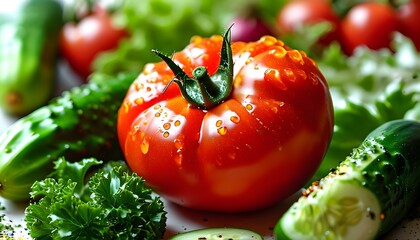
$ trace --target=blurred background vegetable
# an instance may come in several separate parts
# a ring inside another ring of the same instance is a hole
[[[55,81],[59,47],[58,46],[58,38],[63,19],[62,12],[62,6],[57,2],[53,0],[18,0],[12,4],[7,1],[0,1],[0,105],[3,110],[8,113],[20,116],[25,115],[43,105],[52,97]]]
[[[110,6],[101,6],[93,0],[80,2],[78,1],[68,9],[67,17],[71,18],[63,27],[60,36],[60,48],[62,56],[65,58],[73,70],[85,81],[92,72],[92,63],[97,56],[101,53],[116,48],[121,40],[129,35],[125,29],[115,24],[112,20],[112,10]],[[114,5],[111,6],[118,7]]]

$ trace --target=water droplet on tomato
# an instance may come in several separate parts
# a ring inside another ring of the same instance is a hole
[[[222,125],[223,121],[221,120],[217,120],[216,123],[216,127],[220,127]]]
[[[163,134],[164,139],[165,138],[169,137],[170,133],[167,131],[166,130]]]
[[[305,71],[301,69],[297,69],[296,72],[296,74],[300,76],[303,80],[306,80],[307,79],[307,75]]]
[[[135,90],[138,91],[142,90],[144,88],[144,84],[143,83],[135,82],[134,85]]]
[[[287,54],[292,61],[299,63],[302,65],[304,64],[304,62],[303,58],[301,54],[298,50],[292,49],[294,50],[291,50],[287,51]]]
[[[138,105],[140,105],[144,103],[144,99],[141,97],[137,98],[136,98],[134,102]]]
[[[144,154],[147,154],[149,150],[149,141],[145,138],[144,138],[140,145],[141,152]]]
[[[287,52],[284,47],[280,46],[276,47],[275,47],[268,52],[269,54],[273,55],[277,58],[279,59],[284,58],[284,57],[287,53]]]
[[[237,154],[235,153],[237,152],[230,152],[228,155],[228,157],[232,160],[234,160],[235,159]]]
[[[168,122],[163,124],[163,128],[166,130],[169,130],[171,126],[171,123]]]
[[[199,36],[193,36],[190,41],[191,44],[200,44],[203,40],[203,38]]]
[[[245,64],[248,64],[254,61],[254,58],[253,57],[249,57],[245,62]]]
[[[157,112],[156,114],[155,112],[155,117],[160,117],[161,115],[161,113]]]
[[[225,127],[221,127],[217,129],[217,132],[221,135],[223,136],[227,134],[228,129]]]
[[[281,78],[280,72],[278,70],[274,69],[267,69],[264,73],[264,79],[272,84],[276,87],[282,90],[286,90],[287,88],[287,87],[284,83]]]
[[[271,46],[277,43],[278,40],[275,37],[266,35],[267,36],[262,36],[259,41],[261,43],[265,44],[267,46]]]
[[[239,116],[238,116],[234,115],[236,116],[231,116],[230,119],[230,121],[237,124],[237,122],[238,124],[240,120]]]
[[[310,73],[309,74],[309,78],[311,81],[313,85],[317,85],[318,84],[320,80],[318,75],[312,72]]]
[[[254,108],[252,104],[248,104],[245,106],[248,111],[251,112]]]
[[[176,120],[174,123],[174,126],[177,127],[181,125],[181,121],[180,120]]]
[[[174,145],[177,150],[182,150],[184,147],[185,142],[184,138],[186,138],[182,135],[179,135],[174,141]]]
[[[260,68],[258,64],[255,64],[254,66],[254,70],[259,70],[259,68]]]
[[[147,87],[146,90],[148,92],[150,92],[152,90],[151,87]]]
[[[284,74],[289,81],[294,82],[296,81],[296,77],[295,74],[292,69],[288,68],[284,68],[283,71]]]

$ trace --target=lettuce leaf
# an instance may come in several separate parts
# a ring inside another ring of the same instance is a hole
[[[137,72],[141,71],[144,65],[149,62],[161,61],[151,50],[156,49],[162,52],[175,52],[181,50],[189,43],[191,38],[196,35],[205,37],[209,37],[216,34],[222,34],[228,27],[230,21],[237,12],[239,8],[249,1],[245,1],[235,0],[231,1],[219,0],[179,0],[175,1],[169,0],[125,0],[120,8],[116,9],[113,16],[116,24],[125,28],[131,33],[130,37],[121,41],[117,49],[99,55],[94,62],[94,67],[95,71],[109,74],[114,74],[121,71],[133,71]]]
[[[357,147],[372,130],[385,122],[396,119],[410,119],[420,121],[420,54],[415,48],[411,41],[400,34],[396,33],[394,38],[393,51],[386,49],[375,51],[360,47],[353,56],[348,57],[343,54],[338,46],[334,45],[329,47],[318,61],[319,67],[328,81],[333,100],[335,121],[333,137],[328,151],[319,169],[311,181],[316,180],[324,176],[350,153],[353,148]]]

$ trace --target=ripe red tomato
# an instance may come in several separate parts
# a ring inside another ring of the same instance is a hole
[[[392,39],[392,34],[398,30],[398,21],[396,13],[391,6],[385,3],[377,2],[365,2],[352,7],[342,21],[342,43],[344,51],[348,54],[352,54],[356,47],[364,45],[371,49],[376,50],[383,48],[390,48],[390,44]]]
[[[307,182],[319,165],[329,145],[333,128],[333,116],[332,103],[326,81],[314,61],[303,52],[289,48],[276,38],[267,36],[250,43],[238,42],[230,44],[229,37],[214,36],[209,38],[195,37],[183,51],[176,53],[170,58],[159,55],[166,61],[146,65],[143,71],[132,84],[118,113],[118,136],[127,161],[131,169],[144,178],[157,193],[173,202],[190,208],[231,212],[253,210],[269,206],[293,194]],[[178,83],[168,85],[172,81]]]
[[[411,39],[415,45],[418,51],[420,51],[420,26],[419,22],[420,10],[420,0],[413,0],[409,1],[400,7],[397,11],[400,23],[400,29],[401,33],[405,35]]]
[[[331,4],[328,0],[295,0],[287,3],[282,9],[279,13],[277,17],[277,23],[280,33],[284,34],[296,32],[297,28],[307,25],[319,23],[325,21],[331,24],[332,30],[320,39],[320,43],[327,44],[331,43],[334,40],[339,40],[339,32],[340,20],[338,15],[334,11]]]
[[[98,10],[93,13],[81,19],[77,24],[72,22],[66,23],[63,28],[60,38],[60,49],[62,54],[74,71],[85,80],[92,72],[92,62],[98,54],[104,51],[113,49],[117,47],[120,40],[129,34],[123,29],[118,28],[113,25],[109,14],[103,10]]]

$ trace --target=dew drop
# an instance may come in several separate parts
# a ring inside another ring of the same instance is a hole
[[[319,76],[312,72],[309,74],[309,79],[310,79],[313,85],[317,85],[319,82]]]
[[[254,61],[254,58],[253,57],[249,57],[245,62],[245,64],[248,64]]]
[[[292,69],[288,68],[284,68],[283,71],[283,72],[289,81],[294,82],[296,81],[296,77]]]
[[[226,127],[221,127],[217,129],[217,132],[221,135],[223,136],[227,134],[227,130],[228,131]]]
[[[277,58],[280,59],[284,57],[287,53],[287,51],[283,48],[285,47],[279,46],[277,47],[276,47],[269,51],[269,54],[273,55]]]
[[[144,138],[140,145],[141,152],[144,154],[147,154],[149,150],[149,142],[148,140]]]
[[[174,141],[174,145],[177,150],[181,150],[184,148],[185,140],[184,142],[184,137],[183,135],[179,135]]]
[[[144,84],[142,83],[135,82],[134,85],[135,90],[138,91],[142,90],[144,88]]]
[[[193,44],[200,44],[203,40],[203,38],[198,36],[193,36],[190,41],[192,45]]]
[[[163,128],[166,130],[169,130],[171,126],[171,123],[168,122],[163,124]]]
[[[230,121],[236,124],[240,122],[240,120],[239,116],[233,115],[235,116],[231,116],[230,119]]]
[[[304,64],[304,62],[303,58],[301,54],[298,50],[289,50],[287,53],[288,57],[289,56],[292,61],[299,63],[302,65]]]
[[[7,154],[11,153],[12,151],[13,150],[9,147],[6,147],[5,152]]]
[[[275,37],[266,35],[267,36],[262,36],[259,41],[260,42],[266,45],[267,46],[271,46],[277,43],[277,39]]]
[[[248,104],[245,106],[248,111],[252,111],[254,108],[252,104]]]
[[[220,127],[222,125],[223,121],[221,120],[217,120],[216,123],[216,127]]]
[[[144,103],[144,99],[141,97],[137,98],[136,98],[134,102],[138,105],[140,105]]]
[[[297,69],[296,71],[296,75],[297,74],[304,80],[308,79],[307,78],[307,75],[305,71],[301,69]]]

